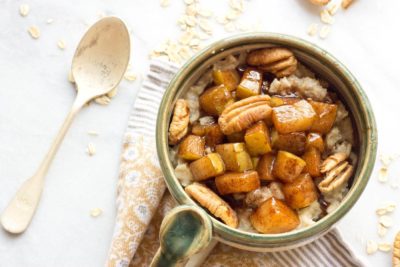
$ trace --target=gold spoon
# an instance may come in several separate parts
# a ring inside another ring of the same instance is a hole
[[[130,53],[130,40],[128,31],[125,25],[119,18],[113,17],[106,17],[94,24],[85,34],[79,44],[72,61],[72,74],[75,80],[78,92],[72,107],[57,136],[53,142],[47,154],[35,174],[29,179],[24,182],[2,214],[1,219],[1,224],[8,232],[16,234],[24,232],[28,226],[34,214],[41,196],[44,184],[44,178],[53,159],[73,119],[83,106],[91,100],[107,93],[114,89],[120,82],[126,70],[129,61]]]

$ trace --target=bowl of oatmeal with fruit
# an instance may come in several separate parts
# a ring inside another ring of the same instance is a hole
[[[260,33],[233,37],[217,42],[206,48],[186,64],[170,83],[162,101],[157,123],[157,148],[161,166],[170,192],[179,204],[197,205],[208,213],[212,221],[214,235],[217,240],[245,249],[262,251],[292,247],[309,242],[327,231],[351,209],[365,188],[374,164],[376,152],[376,127],[371,107],[361,87],[349,71],[336,59],[325,51],[308,42],[291,36]]]

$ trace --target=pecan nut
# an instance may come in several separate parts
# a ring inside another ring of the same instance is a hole
[[[187,133],[188,132],[189,118],[190,113],[187,101],[183,99],[178,99],[175,105],[174,111],[171,123],[170,123],[168,139],[169,137],[169,143],[173,145],[177,144]]]
[[[309,2],[315,5],[319,5],[322,6],[326,5],[331,1],[329,0],[309,0]]]
[[[400,233],[399,231],[396,235],[393,245],[392,265],[394,267],[400,267]]]
[[[343,186],[349,179],[352,176],[354,168],[346,161],[341,163],[334,168],[328,172],[326,174],[325,178],[320,182],[318,186],[319,190],[323,193],[328,193],[333,191]]]
[[[239,222],[238,217],[235,211],[226,202],[210,189],[204,185],[196,182],[191,184],[185,188],[186,193],[196,200],[200,205],[210,211],[215,217],[219,218],[230,227],[237,228]]]
[[[236,102],[226,107],[219,118],[218,122],[220,126],[222,132],[226,135],[241,131],[247,128],[254,123],[258,121],[263,120],[271,116],[272,110],[269,104],[270,102],[270,97],[266,95],[259,95],[255,96],[252,96]]]
[[[335,167],[340,163],[347,159],[348,155],[347,154],[342,152],[339,152],[332,155],[325,159],[321,165],[320,169],[321,173],[325,173],[331,170]]]
[[[291,75],[296,71],[297,67],[297,61],[293,53],[289,50],[285,48],[276,47],[272,48],[266,48],[254,51],[249,54],[247,58],[247,64],[255,66],[266,72],[270,72],[274,74],[279,78]]]

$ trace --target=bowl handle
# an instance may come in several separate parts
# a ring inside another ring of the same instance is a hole
[[[198,207],[189,205],[181,205],[171,210],[164,218],[161,225],[159,234],[160,246],[151,263],[150,267],[161,267],[184,266],[188,259],[193,255],[204,249],[210,244],[212,237],[212,224],[208,214],[205,211]]]

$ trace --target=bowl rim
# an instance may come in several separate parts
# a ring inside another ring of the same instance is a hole
[[[297,37],[283,34],[262,32],[235,35],[212,43],[199,52],[184,64],[175,75],[169,84],[162,99],[157,117],[156,132],[156,146],[161,168],[168,188],[171,194],[179,204],[188,204],[200,206],[186,194],[175,175],[173,166],[169,159],[169,150],[167,132],[169,124],[170,112],[165,111],[170,108],[180,88],[180,84],[210,57],[222,51],[245,45],[262,44],[269,44],[294,48],[307,53],[313,56],[328,66],[330,70],[343,79],[346,88],[350,88],[357,101],[365,104],[359,106],[361,115],[366,124],[361,134],[365,141],[365,158],[358,161],[363,163],[359,168],[359,179],[355,179],[353,185],[337,209],[320,220],[314,225],[285,233],[277,234],[266,234],[252,233],[229,227],[209,214],[213,224],[213,230],[223,241],[253,247],[262,247],[286,245],[313,238],[313,236],[326,232],[350,210],[357,201],[367,185],[375,163],[377,148],[377,128],[372,108],[367,96],[354,76],[339,60],[323,49],[312,43]]]

